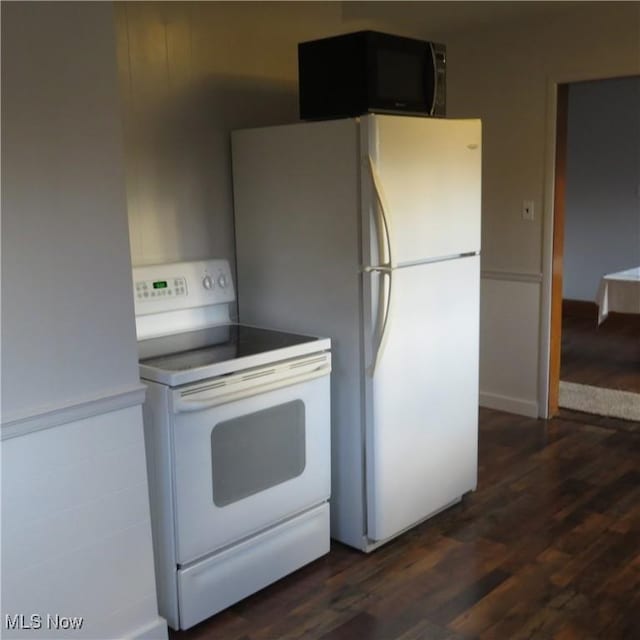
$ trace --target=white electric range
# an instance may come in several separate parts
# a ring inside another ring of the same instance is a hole
[[[235,296],[229,265],[224,259],[138,267],[132,270],[141,377],[147,386],[144,416],[159,611],[173,629],[186,629],[329,551],[330,437],[330,340],[235,324],[230,319]]]

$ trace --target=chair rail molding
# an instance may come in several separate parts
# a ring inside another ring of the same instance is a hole
[[[108,392],[100,395],[55,406],[36,408],[28,414],[16,416],[2,417],[0,441],[59,426],[87,418],[134,406],[143,404],[145,398],[146,388],[143,384],[136,384],[129,387]]]
[[[501,280],[513,282],[542,283],[543,278],[543,274],[540,272],[513,271],[498,269],[481,269],[481,279],[497,280]]]

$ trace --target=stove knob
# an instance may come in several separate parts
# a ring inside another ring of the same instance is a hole
[[[206,290],[208,290],[212,289],[214,284],[212,278],[208,275],[207,275],[203,278],[202,282],[203,286]]]
[[[227,286],[228,282],[226,276],[222,273],[218,278],[217,282],[220,287],[224,289]]]

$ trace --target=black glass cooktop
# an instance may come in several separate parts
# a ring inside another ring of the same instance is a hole
[[[213,327],[196,331],[155,338],[139,342],[139,350],[140,364],[168,371],[183,371],[222,362],[315,341],[318,338],[242,325],[232,324]]]

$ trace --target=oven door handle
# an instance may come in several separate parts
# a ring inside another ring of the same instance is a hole
[[[202,385],[192,390],[175,390],[172,395],[172,414],[206,410],[220,405],[281,388],[304,382],[331,374],[331,356],[329,352],[314,357],[298,361],[279,363],[273,366],[230,376],[226,376],[207,385]]]

